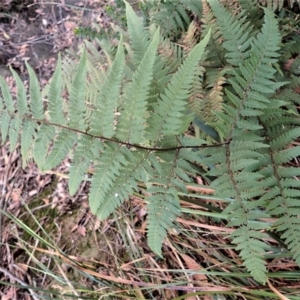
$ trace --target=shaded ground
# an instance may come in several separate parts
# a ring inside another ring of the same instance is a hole
[[[19,70],[22,75],[24,71],[24,61],[28,61],[33,68],[38,72],[42,80],[48,79],[52,72],[55,64],[55,59],[58,52],[76,46],[80,38],[75,37],[74,30],[77,26],[89,26],[92,22],[96,22],[107,27],[109,18],[105,14],[104,6],[111,1],[99,0],[82,1],[74,0],[56,0],[52,2],[48,2],[43,0],[31,0],[23,1],[22,5],[17,5],[18,1],[6,0],[11,3],[4,8],[0,9],[0,61],[1,65],[0,69],[0,73],[5,76],[9,75],[7,65]]]

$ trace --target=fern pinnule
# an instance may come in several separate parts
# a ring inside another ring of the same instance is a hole
[[[201,64],[205,67],[223,67],[225,64],[225,60],[224,56],[225,54],[223,46],[223,41],[221,32],[216,22],[216,19],[211,9],[206,0],[202,0],[202,7],[203,7],[201,19],[202,24],[201,37],[202,38],[211,30],[211,38],[207,46],[206,51],[207,51],[205,61]]]
[[[13,113],[15,109],[14,107],[14,103],[12,97],[12,93],[11,95],[10,90],[6,82],[2,76],[0,76],[0,80],[1,96],[1,112],[3,113],[4,106],[6,111],[9,113]]]
[[[190,104],[191,110],[199,116],[201,115],[201,119],[207,124],[215,124],[217,118],[215,114],[223,110],[223,106],[224,90],[223,85],[226,81],[225,75],[227,71],[226,67],[216,72],[207,72],[206,74],[207,78],[204,84],[206,83],[205,89],[200,96],[194,99],[190,99]],[[214,73],[212,77],[212,73]]]
[[[21,129],[23,121],[19,116],[15,116],[11,121],[9,126],[8,135],[10,143],[10,151],[12,151],[16,148],[19,138],[19,133]]]
[[[10,121],[11,123],[11,118],[8,112],[3,111],[2,113],[1,111],[1,135],[2,141],[6,141],[8,135],[9,127]]]
[[[157,5],[153,7],[152,11],[150,11],[150,20],[151,24],[155,24],[160,27],[163,35],[167,37],[171,37],[178,36],[180,32],[183,32],[189,25],[191,21],[191,15],[198,17],[202,16],[201,15],[202,7],[200,1],[192,1],[181,0],[177,1],[167,1],[161,2]]]
[[[14,113],[14,105],[11,93],[10,94],[9,88],[7,84],[2,76],[0,76],[0,83],[1,93],[0,102],[0,106],[1,112],[0,110],[1,122],[1,137],[3,142],[6,141],[8,134],[9,130],[9,126],[11,122],[11,114]]]
[[[22,166],[25,167],[27,163],[32,157],[32,147],[34,140],[35,133],[37,129],[37,125],[35,121],[31,120],[26,120],[26,118],[23,122],[21,138],[21,150],[22,162]]]
[[[68,185],[69,187],[69,192],[71,196],[75,194],[80,184],[84,179],[87,172],[88,167],[93,163],[94,157],[97,157],[102,150],[103,152],[103,147],[102,143],[99,139],[95,139],[87,135],[79,135],[76,147],[75,148],[73,154],[72,162],[70,168]]]
[[[169,229],[173,226],[173,222],[179,214],[180,212],[179,198],[178,197],[177,191],[173,186],[172,182],[173,176],[173,168],[168,164],[163,164],[164,172],[163,177],[159,176],[153,179],[154,186],[151,187],[146,191],[152,194],[147,200],[148,221],[147,230],[148,243],[151,249],[160,256],[162,256],[161,247],[162,243],[166,236]]]

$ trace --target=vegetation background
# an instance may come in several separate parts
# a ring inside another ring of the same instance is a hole
[[[209,187],[204,176],[196,176],[193,182],[186,185],[187,192],[179,192],[182,215],[178,217],[163,244],[163,259],[155,255],[149,248],[146,241],[146,210],[142,192],[134,193],[126,203],[116,210],[111,218],[101,222],[90,213],[87,198],[89,186],[88,180],[83,183],[74,197],[69,197],[66,180],[70,163],[67,157],[56,170],[41,173],[33,163],[23,169],[19,149],[11,151],[8,145],[3,145],[1,159],[2,190],[1,207],[1,299],[68,299],[253,299],[300,299],[299,288],[299,269],[280,237],[270,234],[272,251],[264,256],[268,271],[268,284],[264,285],[252,278],[243,265],[236,248],[227,236],[235,230],[228,224],[223,212],[228,204],[225,198],[215,197],[213,188]],[[23,61],[29,61],[37,71],[41,85],[47,84],[56,64],[56,51],[70,49],[65,53],[76,59],[78,48],[86,38],[92,43],[101,37],[116,46],[121,31],[126,36],[125,4],[121,1],[102,2],[98,1],[50,4],[37,1],[33,3],[19,3],[15,1],[7,1],[6,6],[1,10],[3,50],[2,60],[17,70],[26,84],[27,76]],[[152,22],[161,25],[161,31],[176,44],[189,50],[205,27],[215,22],[212,14],[201,15],[194,12],[198,9],[190,6],[193,1],[141,1],[132,3],[135,10],[143,19],[147,27]],[[257,9],[259,4],[264,5],[275,11],[281,27],[282,41],[288,43],[287,36],[299,41],[299,7],[296,2],[270,1],[254,1],[250,4]],[[299,91],[298,71],[299,61],[299,51],[297,47],[291,49],[283,46],[285,51],[280,65],[287,76],[294,78],[292,90],[297,98]],[[218,75],[215,85],[208,87],[208,92],[205,96],[211,99],[223,99],[223,86],[226,82],[225,73]],[[24,36],[13,30],[17,24],[24,27],[25,22],[41,30]],[[204,125],[196,121],[185,134],[196,137]],[[16,92],[14,81],[4,68],[3,73],[12,93]],[[225,6],[234,12],[240,1],[222,1]],[[40,39],[51,49],[44,62],[45,47],[37,50]],[[298,158],[296,154],[288,163],[298,168]],[[288,147],[294,147],[298,142],[296,137]],[[209,9],[208,3],[202,1],[203,7]],[[294,109],[294,115],[299,113],[297,104]],[[275,222],[266,218],[265,223]]]

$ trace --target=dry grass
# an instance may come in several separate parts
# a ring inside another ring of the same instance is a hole
[[[283,294],[290,299],[300,299],[298,267],[291,261],[289,255],[271,237],[269,242],[273,247],[274,254],[267,257],[270,281],[270,286],[262,286],[255,282],[246,271],[238,255],[227,236],[233,230],[226,227],[226,216],[220,214],[227,202],[223,199],[216,199],[203,185],[193,184],[188,194],[180,194],[183,213],[177,220],[163,245],[164,259],[155,256],[149,249],[146,241],[145,204],[143,200],[143,188],[125,204],[109,219],[104,222],[100,222],[90,214],[87,203],[88,182],[83,184],[78,194],[73,198],[68,197],[66,176],[67,162],[56,170],[58,175],[40,173],[33,163],[23,170],[20,164],[21,160],[18,151],[9,154],[5,145],[1,150],[1,183],[4,188],[1,200],[2,231],[0,281],[1,299],[42,299],[46,298],[57,299],[230,299],[272,299],[277,298],[270,288],[274,287],[276,292]]]

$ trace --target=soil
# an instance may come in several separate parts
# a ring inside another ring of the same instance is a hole
[[[107,26],[109,18],[105,14],[105,6],[111,1],[87,0],[83,1],[75,0],[55,0],[51,3],[44,0],[29,0],[25,1],[11,0],[6,0],[6,5],[0,5],[0,74],[5,77],[11,75],[7,66],[11,66],[22,75],[25,73],[24,61],[28,61],[30,65],[34,68],[42,79],[48,79],[52,74],[58,52],[75,47],[81,39],[75,36],[74,31],[78,26],[87,27],[96,21],[102,25]]]

